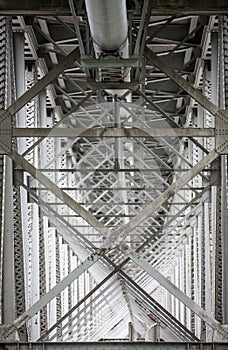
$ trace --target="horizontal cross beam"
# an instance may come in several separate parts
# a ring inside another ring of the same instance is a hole
[[[169,169],[159,168],[119,168],[121,169],[115,168],[63,168],[55,168],[50,169],[40,168],[42,169],[37,169],[42,172],[52,173],[56,172],[65,173],[71,172],[88,173],[92,172],[93,174],[94,172],[101,173],[105,173],[115,172],[113,173],[125,172],[130,173],[128,172],[135,173],[140,172],[144,173],[159,172],[164,172],[168,173],[173,172],[179,172],[183,173],[188,171],[192,168],[182,169],[177,169],[173,168]],[[217,170],[219,169],[204,169],[201,171],[207,172]],[[145,187],[141,187],[139,188],[134,188],[132,189],[139,190],[148,189]],[[83,190],[83,189],[87,190],[90,188],[86,187],[86,188],[81,187],[78,189]],[[150,187],[148,188],[153,190],[156,188]],[[116,188],[110,187],[108,189],[114,189]],[[102,191],[105,187],[101,187]],[[125,187],[121,189],[129,189]],[[95,187],[91,188],[94,189]],[[157,186],[156,189],[158,189]]]
[[[213,137],[215,136],[215,128],[149,128],[145,128],[141,129],[137,128],[95,128],[91,129],[77,128],[64,128],[58,127],[60,128],[12,128],[12,136],[17,137],[79,137],[92,138],[96,137],[101,138],[120,138],[124,137],[128,138],[133,137],[142,137],[146,138],[151,137]]]
[[[169,15],[215,15],[228,13],[228,4],[223,0],[209,0],[211,1],[203,0],[199,2],[192,0],[181,0],[177,1],[165,0],[161,0],[153,2],[151,15],[162,15],[160,16]],[[34,15],[67,16],[71,15],[70,9],[67,1],[59,0],[51,1],[37,0],[22,2],[24,1],[12,0],[9,1],[5,0],[0,0],[0,15]],[[135,11],[138,10],[138,14],[141,14],[141,8],[135,9],[133,6],[131,9]],[[78,13],[81,14],[80,9],[78,9]]]
[[[138,67],[140,62],[139,63],[139,58],[136,56],[130,56],[132,57],[126,59],[122,58],[111,58],[113,59],[105,58],[106,59],[101,58],[97,59],[93,59],[88,56],[82,56],[81,59],[81,64],[83,67],[90,68],[97,68],[102,67],[100,68],[109,67]]]

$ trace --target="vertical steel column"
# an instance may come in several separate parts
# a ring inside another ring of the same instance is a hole
[[[29,276],[30,294],[29,296],[30,306],[34,304],[38,300],[40,296],[39,275],[39,265],[40,261],[39,250],[39,210],[38,205],[32,202],[27,203],[28,220],[29,226],[28,230],[29,252]],[[37,124],[37,112],[38,100],[36,96],[35,98],[29,101],[26,107],[26,127],[35,127]],[[33,63],[29,63],[31,64],[26,65],[25,76],[26,84],[26,88],[29,89],[33,87],[37,80],[37,66]],[[31,328],[30,336],[29,340],[34,341],[40,336],[40,315],[38,314],[31,318],[30,323]],[[37,150],[34,150],[27,155],[28,160],[37,167],[38,163]],[[27,146],[30,146],[33,141],[30,139],[27,140]]]
[[[26,227],[27,227],[26,203],[27,195],[24,189],[20,189],[20,184],[15,181],[13,189],[14,208],[14,248],[15,270],[15,292],[16,318],[25,312],[25,286],[24,279],[25,281],[24,266],[24,242],[27,242],[26,235],[27,231]],[[24,32],[13,32],[14,54],[15,80],[16,94],[16,98],[19,98],[25,91],[25,72],[24,49]],[[20,127],[26,127],[26,116],[25,107],[16,114],[16,125]],[[25,324],[19,331],[19,337],[21,341],[27,341],[27,330]],[[26,151],[26,143],[24,139],[17,141],[17,148],[20,153]],[[24,217],[24,226],[25,228],[22,233],[22,221]]]
[[[211,316],[215,316],[215,302],[217,305],[218,297],[216,286],[220,284],[219,274],[216,274],[220,268],[216,263],[216,258],[219,254],[216,248],[218,246],[216,243],[219,239],[219,235],[216,229],[217,225],[218,210],[219,202],[216,201],[220,187],[219,183],[220,171],[213,170],[212,176],[216,176],[219,182],[210,188],[210,197],[209,201],[203,203],[203,235],[204,239],[205,279],[205,288],[204,292],[205,302],[205,309]],[[218,57],[218,33],[213,31],[211,34],[211,70],[205,69],[203,87],[205,96],[209,98],[216,105],[218,105],[218,85],[219,77],[218,70],[219,72]],[[215,127],[215,122],[214,117],[208,112],[204,110],[204,123],[203,127]],[[213,330],[207,323],[205,326],[205,341],[213,341]],[[208,139],[204,141],[207,149],[213,149],[215,145],[214,139]],[[212,166],[219,169],[219,160],[216,160]]]
[[[44,224],[43,220],[44,220],[43,216],[42,211],[43,210],[39,209],[39,254],[40,258],[39,271],[39,281],[40,297],[42,297],[47,292],[46,283],[46,276],[45,255],[44,236],[45,232],[44,231]],[[41,334],[47,331],[47,307],[45,306],[40,312],[40,334]]]
[[[15,291],[14,268],[14,246],[13,223],[13,204],[12,197],[13,199],[12,165],[12,161],[6,156],[5,169],[5,180],[4,203],[4,222],[3,245],[3,258],[2,281],[2,322],[9,324],[13,322],[15,318]]]
[[[7,21],[6,17],[0,16],[0,55],[2,59],[2,63],[0,69],[0,84],[1,88],[0,93],[0,109],[2,110],[7,107],[7,87],[8,89],[7,67],[6,46],[8,38],[7,37]],[[0,198],[3,200],[0,200],[0,277],[1,275],[0,282],[0,309],[2,310],[2,267],[3,269],[2,262],[3,258],[2,254],[3,250],[3,232],[4,228],[3,221],[4,195],[4,177],[5,157],[2,155],[0,155]],[[2,311],[1,313],[0,318],[0,322],[2,321]]]
[[[177,256],[176,258],[175,261],[176,259],[174,270],[174,283],[179,289],[179,260]],[[179,320],[179,315],[180,317],[179,312],[180,302],[176,297],[175,299],[175,318]]]
[[[15,77],[16,98],[19,98],[25,91],[25,63],[24,50],[25,42],[24,33],[23,31],[13,32],[14,55]],[[17,114],[17,119],[16,123],[18,127],[26,127],[26,108],[24,107],[18,111]],[[19,153],[21,153],[25,151],[26,147],[26,140],[24,139],[20,139],[18,143],[18,149]]]
[[[191,237],[188,237],[187,242],[185,248],[185,294],[190,297],[191,297],[191,256]],[[184,324],[185,324],[187,328],[191,329],[191,313],[189,309],[187,307],[186,310],[186,320]]]
[[[180,289],[184,292],[186,293],[185,288],[185,275],[184,271],[185,263],[185,258],[184,249],[182,249],[180,259]],[[185,320],[186,308],[184,304],[182,302],[180,305],[180,322],[183,324],[185,324]]]
[[[201,205],[199,214],[196,221],[198,229],[198,238],[199,244],[198,251],[199,273],[199,305],[205,309],[205,277],[206,279],[205,272],[205,243],[204,220],[203,222],[204,214],[204,207],[205,206]],[[200,128],[205,127],[204,122],[205,116],[204,109],[199,104],[197,111],[197,117],[196,126]],[[200,337],[199,337],[201,341],[205,341],[206,337],[206,324],[203,320],[199,320],[199,332]],[[198,175],[197,182],[198,186],[202,188],[203,184],[202,177]],[[203,156],[203,153],[201,149],[198,149],[198,160],[201,160]],[[206,148],[204,144],[204,139],[199,137],[198,142]],[[205,73],[207,75],[207,69]]]
[[[5,157],[5,166],[4,177],[5,177],[3,202],[4,210],[3,235],[3,251],[2,274],[2,322],[10,324],[15,320],[15,291],[14,268],[14,246],[13,223],[13,181],[12,177],[13,169],[12,161],[7,157]],[[9,33],[10,25],[8,18],[3,17],[1,22],[2,22],[1,28],[2,40],[0,40],[1,44],[5,79],[4,85],[5,91],[5,107],[11,103],[12,95],[12,90],[13,83],[11,65],[11,46]]]
[[[51,227],[52,228],[48,228],[48,238],[49,236],[48,245],[49,259],[48,259],[49,279],[49,290],[55,286],[56,284],[56,234],[55,229]],[[56,314],[56,299],[55,297],[48,305],[48,318],[49,328],[56,323],[57,319]],[[55,331],[50,334],[50,338],[54,332],[55,334]],[[55,337],[54,342],[56,339]]]
[[[221,186],[221,193],[222,199],[221,203],[222,219],[222,224],[221,222],[222,230],[222,254],[223,258],[222,261],[222,265],[223,269],[222,269],[223,291],[222,295],[223,315],[223,322],[224,324],[228,324],[228,278],[227,274],[228,268],[228,225],[227,218],[228,220],[227,214],[228,216],[227,207],[227,178],[228,174],[227,170],[227,156],[223,156],[221,160],[221,169],[222,173]]]
[[[213,315],[213,305],[214,299],[212,295],[213,288],[212,279],[212,271],[214,268],[214,262],[212,256],[211,247],[212,249],[213,245],[211,241],[212,229],[212,220],[210,210],[211,212],[211,206],[208,202],[204,203],[203,223],[204,241],[204,247],[205,269],[205,292],[204,290],[205,296],[205,310],[211,315]],[[205,341],[212,341],[212,335],[213,331],[211,327],[208,325],[206,325],[206,332]]]
[[[72,284],[68,286],[68,310],[72,310],[71,309],[73,305],[72,298],[73,291],[73,288]],[[72,270],[72,252],[69,246],[67,247],[68,251],[68,272],[70,273]],[[72,321],[72,314],[70,314],[68,320],[68,336],[70,335],[71,337]]]
[[[119,138],[116,138],[115,143],[115,168],[119,169],[124,168],[124,150],[123,139]],[[121,109],[118,101],[118,97],[116,94],[114,97],[114,109],[115,123],[115,127],[120,128],[121,128]],[[118,174],[119,186],[124,188],[125,186],[126,188],[126,177],[124,172],[119,172]],[[125,203],[127,203],[127,195],[126,191],[121,191],[120,194],[120,200],[124,202]],[[124,205],[123,204],[122,211],[123,209],[123,214],[127,216],[129,215],[129,210],[128,206]],[[127,217],[125,217],[124,220],[124,224],[125,224],[129,221]]]
[[[45,219],[41,208],[39,208],[39,253],[40,259],[39,272],[40,298],[47,292],[47,286],[46,265],[45,242],[45,234],[48,235],[47,231],[45,231],[46,227],[45,223]],[[43,90],[38,97],[38,125],[41,127],[47,127],[47,121],[46,98],[46,90]],[[40,331],[41,335],[47,331],[47,307],[45,306],[40,312]],[[39,147],[39,154],[40,168],[44,167],[46,163],[46,152],[42,152],[42,147]],[[46,145],[46,141],[45,138],[42,142],[42,145]],[[45,201],[46,196],[43,194],[43,198]]]
[[[61,280],[65,277],[70,273],[69,264],[69,254],[68,245],[67,243],[63,241],[62,237],[59,237],[60,247],[60,253],[59,251],[60,258],[60,272]],[[60,317],[68,312],[69,308],[68,307],[68,300],[69,296],[70,284],[61,294],[61,313]],[[68,331],[69,318],[67,317],[62,324],[62,326],[66,325]],[[61,339],[64,340],[64,338]]]
[[[191,287],[190,285],[191,291],[190,298],[193,300],[195,300],[195,291],[194,287],[195,279],[194,260],[194,237],[193,233],[194,231],[192,227],[192,233],[190,239],[190,275]],[[190,319],[191,317],[190,324],[191,330],[195,335],[195,316],[193,312],[191,310],[190,313]]]
[[[32,211],[33,213],[32,218],[33,222],[32,223],[33,227],[32,230],[31,245],[32,249],[31,264],[31,284],[32,288],[31,299],[31,305],[35,304],[39,299],[39,259],[40,261],[39,254],[39,228],[38,207],[34,204],[32,204]],[[34,341],[38,339],[40,335],[40,319],[39,314],[38,314],[31,318],[31,341]]]
[[[4,156],[2,155],[0,155],[0,198],[2,198],[2,200],[0,202],[0,276],[2,276],[2,253],[3,235],[3,191],[4,193],[3,188],[4,180],[3,176],[4,172]],[[0,295],[2,294],[2,278],[0,278]],[[0,297],[0,310],[2,310],[2,298]],[[2,322],[1,317],[2,317],[2,313],[0,313],[0,322]],[[1,85],[1,80],[0,83]]]
[[[200,211],[200,212],[197,218],[198,232],[198,238],[199,242],[198,253],[199,275],[199,303],[198,303],[204,310],[205,308],[205,257],[204,242],[203,211],[203,206],[201,206]],[[205,323],[203,320],[199,320],[199,336],[200,340],[205,341],[205,336],[206,332]]]
[[[198,305],[199,303],[199,274],[198,255],[198,232],[197,221],[196,221],[193,229],[194,231],[193,242],[194,240],[194,252],[193,250],[194,258],[194,300]],[[195,334],[198,338],[200,336],[199,331],[199,325],[200,319],[195,314],[194,318],[195,326]]]
[[[58,233],[56,230],[56,238],[55,236],[56,244],[56,282],[57,284],[60,280],[60,238]],[[57,322],[61,317],[61,310],[62,308],[61,295],[60,295],[56,297],[56,316]],[[62,328],[58,327],[57,340],[61,340],[62,334],[61,329]]]
[[[228,279],[227,275],[228,261],[228,224],[227,213],[228,215],[227,206],[227,155],[221,157],[221,207],[222,219],[221,223],[222,235],[222,279],[223,283],[222,288],[223,321],[224,324],[228,324]],[[223,22],[223,30],[221,31],[223,34],[223,51],[224,73],[224,94],[225,100],[220,102],[225,102],[225,106],[220,106],[223,107],[228,108],[228,86],[227,82],[228,74],[228,65],[227,61],[228,55],[228,50],[227,46],[228,42],[228,17],[224,15]]]

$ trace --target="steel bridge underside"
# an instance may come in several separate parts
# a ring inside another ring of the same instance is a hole
[[[201,1],[199,5],[192,1],[178,1],[178,5],[171,1],[126,1],[128,33],[126,42],[128,54],[124,56],[117,50],[96,49],[84,1],[58,0],[47,2],[37,1],[0,1],[0,255],[1,292],[0,309],[0,340],[4,342],[19,340],[23,342],[94,342],[112,340],[183,342],[191,348],[195,342],[228,342],[228,300],[227,175],[228,31],[228,5],[223,1]]]

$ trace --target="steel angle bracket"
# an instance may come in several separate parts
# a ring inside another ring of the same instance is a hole
[[[10,153],[11,151],[11,136],[12,138],[11,131],[11,115],[9,111],[1,111],[0,114],[0,154],[2,155],[6,155]]]
[[[226,110],[220,110],[215,119],[216,120],[215,137],[215,147],[217,152],[222,155],[223,154],[228,154],[228,111]]]

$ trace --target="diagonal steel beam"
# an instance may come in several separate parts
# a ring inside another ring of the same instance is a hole
[[[193,85],[183,78],[174,70],[167,64],[160,59],[152,50],[147,47],[145,47],[144,51],[144,55],[151,63],[157,67],[164,73],[173,81],[180,87],[185,91],[196,101],[201,105],[208,111],[213,115],[216,116],[223,118],[226,117],[226,112],[221,110],[213,103],[210,100],[200,93],[200,91],[196,89]]]
[[[58,198],[70,207],[73,211],[77,213],[87,222],[93,227],[97,230],[104,234],[108,231],[94,216],[75,201],[61,189],[53,182],[50,180],[38,170],[31,164],[15,151],[11,151],[9,155],[13,161],[23,169],[32,175],[36,179],[44,186],[48,189]]]
[[[19,328],[23,325],[33,316],[38,312],[45,306],[54,298],[58,295],[69,285],[83,273],[86,271],[93,265],[101,258],[101,254],[96,254],[96,253],[91,255],[76,268],[71,272],[51,289],[51,290],[44,295],[33,305],[20,316],[13,322],[13,326],[15,326]]]
[[[102,246],[103,247],[111,247],[124,239],[127,235],[138,227],[142,222],[148,218],[151,213],[156,212],[164,202],[173,195],[186,184],[202,170],[214,160],[218,157],[218,153],[216,151],[212,151],[181,178],[179,179],[164,192],[160,195],[150,204],[144,209],[143,213],[141,212],[129,223],[118,230],[114,231],[110,231],[91,214],[82,207],[55,184],[51,181],[15,151],[11,151],[10,157],[23,169],[24,169],[51,191],[61,200],[66,203],[69,207],[77,213],[93,227],[103,234],[106,234],[106,238]]]
[[[160,106],[152,101],[152,99],[147,97],[142,91],[138,90],[139,91],[135,91],[135,93],[142,97],[142,98],[152,106],[159,112],[160,112],[162,116],[166,119],[169,125],[174,128],[178,128],[180,127],[169,114],[164,111]],[[195,135],[193,135],[194,137],[190,136],[189,137],[190,140],[206,154],[210,153],[209,152],[199,141],[194,138],[195,137]]]
[[[75,105],[65,114],[62,117],[57,123],[50,128],[50,134],[56,128],[68,117],[73,113],[74,113],[82,107],[88,99],[90,99],[94,91],[92,90],[86,95],[85,96],[79,103]],[[41,143],[45,137],[43,136],[37,140],[29,147],[26,150],[22,155],[25,157],[26,155],[32,151],[32,149],[33,149]]]
[[[94,252],[96,247],[86,238],[87,237],[74,227],[71,226],[68,221],[55,210],[46,202],[36,194],[36,192],[24,184],[20,185],[32,196],[33,200],[48,217],[51,223],[61,234],[61,235],[68,244],[72,251],[79,256],[79,260],[81,257],[79,253],[78,253],[81,249],[82,243],[84,247],[82,249],[83,253],[91,254],[92,248]]]
[[[108,257],[104,256],[105,259],[114,269],[111,273],[104,278],[101,282],[85,296],[74,306],[56,323],[38,339],[39,341],[44,339],[71,314],[91,296],[103,286],[105,282],[106,282],[112,277],[119,271],[124,278],[126,279],[136,287],[136,283],[133,281],[131,279],[128,275],[121,270],[121,268],[127,264],[129,262],[129,258],[127,258],[118,266],[115,265]],[[171,219],[167,222],[167,226],[181,213],[190,205],[197,199],[206,191],[208,190],[209,186],[206,188],[194,198],[182,209]],[[141,251],[150,241],[152,239],[148,239],[135,251],[137,252]],[[144,290],[143,292],[141,288],[137,283],[137,289],[141,290],[144,294],[146,293]],[[181,327],[184,328],[184,326],[180,324]],[[214,184],[212,182],[210,185]],[[176,322],[178,323],[177,319]],[[191,332],[188,333],[191,334]]]
[[[203,309],[198,305],[183,292],[178,288],[170,281],[158,271],[143,258],[137,253],[132,251],[128,253],[128,255],[131,259],[133,261],[145,271],[161,285],[191,310],[196,314],[209,325],[214,329],[218,329],[220,327],[220,323],[210,315]]]
[[[129,233],[133,231],[145,220],[152,214],[150,213],[156,213],[161,206],[172,196],[192,179],[201,171],[207,166],[211,164],[219,155],[214,149],[205,157],[201,160],[191,169],[183,176],[180,178],[161,194],[151,203],[147,206],[138,214],[127,224],[122,227],[122,228],[115,231],[110,231],[107,236],[102,246],[103,248],[113,247],[113,245],[117,245],[121,243],[126,237]]]
[[[22,95],[6,109],[3,113],[3,115],[9,116],[15,114],[33,98],[38,94],[45,88],[62,73],[67,68],[80,58],[80,53],[78,47],[75,49],[69,54],[57,65],[52,69],[42,78],[28,90]]]
[[[75,325],[80,323],[84,318],[88,322],[91,317],[91,308],[93,308],[94,312],[103,313],[102,309],[104,304],[107,303],[110,307],[110,313],[115,314],[115,310],[116,308],[118,313],[119,309],[119,299],[117,302],[113,299],[117,299],[119,291],[116,287],[115,280],[112,279],[103,289],[99,290],[99,295],[97,292],[92,299],[89,304],[84,302],[83,308],[82,306],[76,313],[72,314],[71,320],[72,330],[74,334]],[[62,325],[56,329],[56,333],[60,327],[64,337],[68,332],[67,328],[68,324],[63,322]],[[53,331],[48,340],[51,341],[55,339],[55,335]]]
[[[116,271],[117,270],[114,270],[108,275],[91,290],[75,305],[66,313],[53,325],[44,333],[41,336],[38,340],[39,341],[44,339],[57,327],[68,317],[80,306],[97,291],[108,281],[115,275]]]
[[[138,295],[144,300],[148,302],[149,304],[154,306],[154,310],[153,311],[158,317],[164,321],[163,317],[166,317],[165,320],[169,326],[169,327],[173,328],[174,327],[178,332],[183,334],[188,337],[188,340],[193,341],[199,341],[199,339],[186,327],[177,319],[170,313],[157,301],[141,287],[140,287],[138,283],[136,282],[124,272],[120,269],[120,274],[126,281],[127,286],[130,290],[134,291],[134,294]]]

